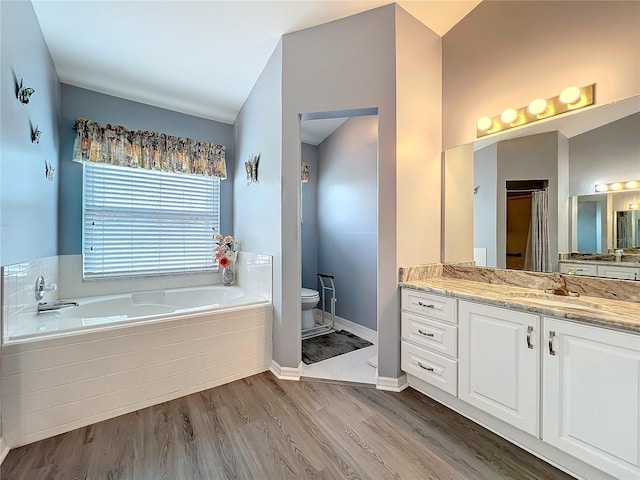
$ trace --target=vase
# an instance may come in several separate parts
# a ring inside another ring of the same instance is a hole
[[[229,286],[234,284],[234,279],[235,277],[233,269],[233,265],[232,265],[228,267],[224,267],[222,270],[222,281],[225,286]]]

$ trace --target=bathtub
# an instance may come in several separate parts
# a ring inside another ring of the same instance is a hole
[[[120,328],[134,324],[173,320],[186,316],[205,314],[215,311],[269,303],[266,299],[253,294],[237,286],[205,286],[196,287],[79,298],[69,300],[77,302],[79,306],[74,306],[52,311],[41,312],[34,316],[33,312],[18,316],[16,325],[6,329],[4,341],[5,344],[80,333],[84,333],[115,328]]]

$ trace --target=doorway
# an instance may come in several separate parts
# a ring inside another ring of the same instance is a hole
[[[545,190],[548,186],[548,180],[520,180],[506,182],[506,256],[505,263],[507,269],[526,270],[531,270],[530,260],[532,253],[532,236],[537,227],[532,224],[533,200],[533,192]]]
[[[329,112],[325,114],[306,114],[301,117],[301,158],[305,174],[301,180],[300,210],[301,246],[301,282],[303,289],[323,293],[320,274],[331,277],[336,298],[334,312],[322,313],[322,300],[315,309],[316,325],[331,323],[331,329],[320,333],[315,337],[302,339],[303,376],[375,384],[376,374],[377,340],[377,262],[378,228],[377,221],[378,123],[377,110],[366,109],[361,111]],[[314,329],[303,318],[302,331],[304,336]],[[331,302],[324,302],[325,310],[331,310]]]

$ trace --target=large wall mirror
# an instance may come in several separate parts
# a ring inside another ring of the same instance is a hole
[[[506,132],[446,151],[444,155],[444,195],[443,262],[476,260],[476,264],[490,267],[549,272],[559,271],[559,254],[575,253],[609,255],[620,249],[634,261],[633,254],[640,254],[640,186],[628,182],[640,179],[640,95],[614,103],[599,106]],[[620,182],[607,192],[596,192],[596,184],[610,184]]]

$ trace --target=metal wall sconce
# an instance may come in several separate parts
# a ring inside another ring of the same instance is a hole
[[[595,83],[581,88],[573,86],[563,90],[560,95],[548,99],[536,98],[528,106],[516,109],[510,108],[493,117],[481,117],[477,123],[477,138],[520,126],[593,105],[595,100]]]
[[[18,88],[17,97],[20,102],[26,105],[29,103],[31,95],[35,93],[35,89],[28,87],[24,87],[23,84],[23,79],[21,79],[20,84]]]
[[[39,129],[37,124],[34,130],[32,127],[31,136],[31,141],[38,146],[42,132]]]
[[[245,162],[245,166],[247,177],[247,187],[252,183],[258,183],[258,167],[260,158],[260,154],[256,155],[249,155],[249,161]]]
[[[302,162],[301,165],[301,182],[306,184],[309,180],[310,166],[310,164],[306,162]]]
[[[597,184],[595,187],[595,191],[599,193],[608,192],[612,192],[628,190],[633,190],[640,189],[640,180],[631,180],[624,182],[618,182],[607,184]]]

